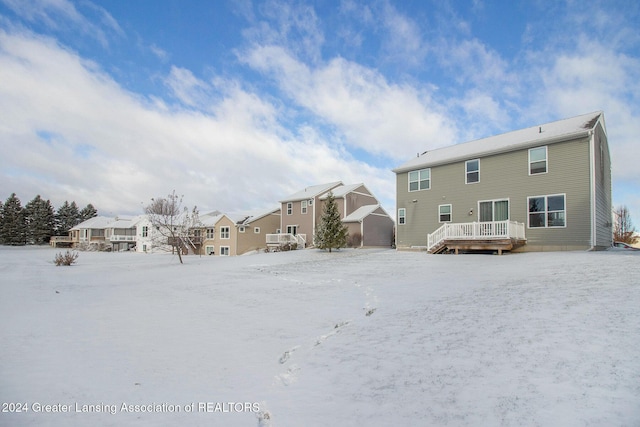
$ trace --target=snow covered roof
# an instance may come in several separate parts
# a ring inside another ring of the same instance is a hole
[[[401,173],[423,167],[428,167],[515,150],[533,146],[554,143],[585,136],[595,127],[598,121],[602,121],[604,126],[604,116],[602,111],[591,113],[531,127],[477,140],[458,144],[426,152],[418,157],[414,158],[392,171],[396,173]]]
[[[331,189],[339,185],[343,185],[341,181],[329,183],[306,187],[306,188],[287,197],[281,200],[280,202],[286,202],[304,200],[313,198],[327,192]]]
[[[330,190],[335,198],[338,198],[343,197],[350,192],[353,191],[359,187],[365,185],[361,183],[357,183],[359,184],[342,185],[338,187],[334,188]],[[319,198],[322,199],[326,199],[328,196],[329,191],[327,191]]]
[[[245,212],[241,213],[229,214],[236,224],[241,225],[247,225],[262,218],[280,211],[280,207],[271,209],[257,211],[253,212]]]
[[[341,221],[345,222],[359,222],[378,209],[381,205],[367,205],[359,208],[346,217]]]
[[[131,219],[126,219],[114,218],[102,216],[97,216],[84,221],[70,229],[72,230],[89,229],[96,229],[119,228],[131,228],[134,224]]]
[[[200,214],[199,219],[200,223],[204,226],[213,226],[221,219],[226,215],[224,214],[223,214],[218,211],[217,211],[212,212],[207,214],[201,215]]]

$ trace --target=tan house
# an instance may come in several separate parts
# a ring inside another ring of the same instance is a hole
[[[291,195],[280,201],[281,205],[281,213],[280,234],[294,236],[299,248],[313,245],[313,236],[316,225],[319,222],[322,211],[320,201],[320,197],[329,191],[343,185],[340,181],[307,187]]]
[[[235,221],[226,215],[216,211],[209,214],[201,215],[199,219],[201,223],[201,228],[193,230],[193,234],[201,238],[202,242],[200,252],[203,255],[234,256],[238,254],[237,249],[237,230]]]
[[[364,184],[344,185],[341,181],[308,187],[282,200],[280,235],[268,235],[268,244],[273,245],[288,241],[296,242],[299,248],[312,246],[314,233],[317,225],[321,221],[322,208],[328,197],[330,191],[333,195],[342,220],[348,228],[352,245],[359,247],[364,246],[391,246],[394,226],[392,218],[384,211],[375,197]]]
[[[244,254],[253,251],[267,248],[266,241],[267,234],[274,234],[278,232],[280,228],[281,214],[281,209],[277,208],[266,211],[253,214],[243,215],[238,215],[238,219],[236,222],[237,234],[236,232],[237,240],[236,246],[238,255]]]
[[[78,247],[85,245],[93,245],[115,251],[129,250],[136,246],[136,227],[131,219],[112,218],[101,216],[97,216],[84,221],[70,229],[68,236],[56,236],[51,238],[50,245],[55,247],[62,246]]]

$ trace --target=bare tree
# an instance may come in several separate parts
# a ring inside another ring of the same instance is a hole
[[[152,198],[150,204],[145,207],[145,212],[154,230],[154,234],[162,240],[162,244],[170,246],[173,253],[177,253],[181,264],[183,263],[182,255],[184,250],[187,253],[189,245],[197,248],[190,235],[191,231],[199,226],[198,211],[195,206],[190,214],[188,209],[182,206],[182,196],[178,196],[175,190],[165,198]]]
[[[632,244],[638,239],[635,235],[636,230],[632,223],[629,211],[625,205],[617,207],[614,211],[614,241],[622,242]]]

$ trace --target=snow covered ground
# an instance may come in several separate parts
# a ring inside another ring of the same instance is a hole
[[[640,426],[640,252],[623,251],[481,255],[430,255],[389,250],[345,250],[331,254],[312,250],[233,257],[186,257],[184,266],[171,256],[128,253],[82,253],[73,267],[55,267],[52,262],[57,250],[46,248],[0,248],[0,426],[155,426],[159,425],[266,426]]]

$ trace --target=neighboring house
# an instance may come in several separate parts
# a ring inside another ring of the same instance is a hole
[[[395,169],[397,189],[397,220],[396,243],[398,248],[423,247],[434,253],[445,249],[491,249],[491,243],[500,242],[495,248],[525,251],[604,249],[612,245],[612,206],[610,158],[603,112],[596,112],[427,152]]]
[[[132,220],[128,219],[111,218],[102,216],[97,216],[84,221],[70,229],[67,241],[72,247],[77,247],[83,245],[107,245],[113,251],[129,250],[136,245],[136,227]],[[59,240],[52,238],[51,245],[56,247]]]
[[[299,248],[313,245],[314,232],[321,219],[323,205],[331,191],[334,197],[342,220],[347,225],[352,238],[359,232],[360,242],[356,242],[356,246],[390,246],[392,242],[393,228],[393,220],[380,206],[378,201],[364,184],[343,185],[341,181],[308,187],[281,200],[281,213],[280,236],[270,235],[268,239],[269,244],[287,241],[288,236],[294,236]]]
[[[343,222],[348,228],[351,244],[356,247],[373,246],[383,246],[390,247],[393,242],[393,234],[394,224],[393,220],[381,206],[376,198],[363,183],[344,185],[336,187],[331,190]],[[328,197],[328,192],[320,197],[322,207]]]
[[[236,232],[237,240],[236,246],[238,256],[245,253],[266,248],[266,236],[269,234],[275,234],[280,230],[281,214],[281,208],[266,211],[253,214],[243,215],[239,215],[236,222],[237,234]]]
[[[306,188],[287,197],[280,201],[281,205],[281,217],[280,230],[282,234],[287,235],[295,236],[299,247],[305,247],[313,244],[313,237],[317,222],[319,222],[322,211],[320,204],[320,197],[329,191],[343,185],[341,181],[312,186]]]
[[[235,222],[228,216],[217,211],[211,213],[199,216],[202,229],[199,233],[202,239],[201,254],[206,255],[229,256],[233,256],[238,254],[237,249],[237,230]]]

